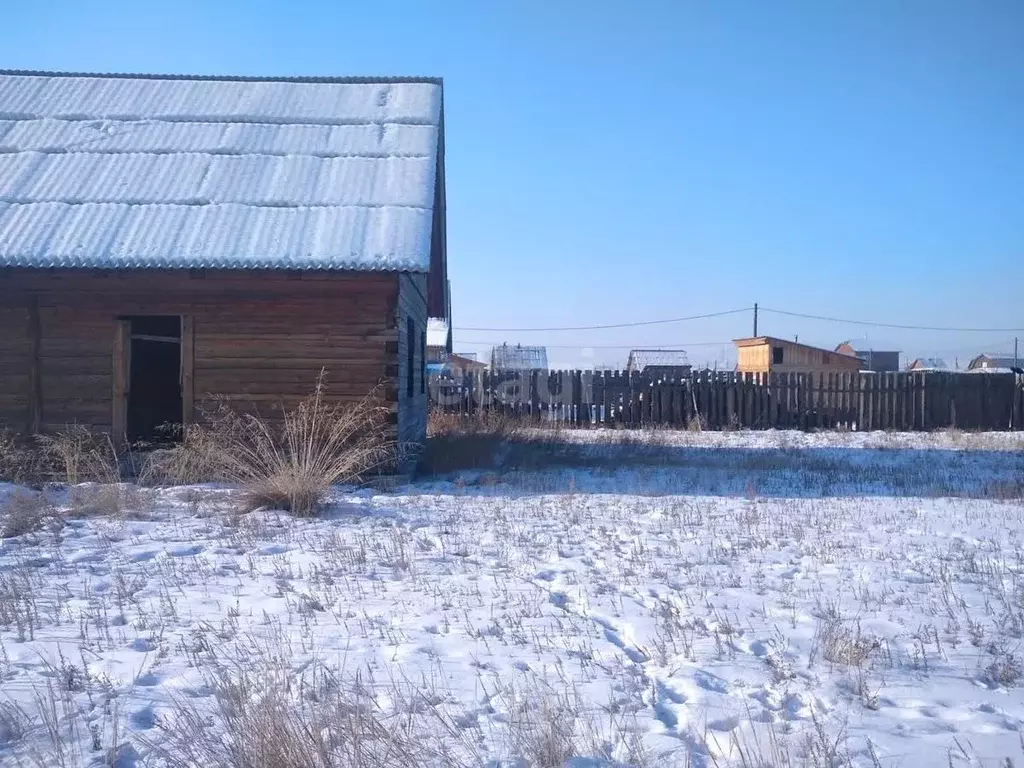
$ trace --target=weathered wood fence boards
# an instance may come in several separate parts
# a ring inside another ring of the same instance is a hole
[[[511,417],[572,427],[605,426],[662,426],[684,428],[699,422],[704,428],[846,428],[862,430],[927,430],[953,427],[992,430],[1024,429],[1024,377],[1009,374],[907,373],[748,374],[702,371],[681,379],[655,379],[634,373],[569,370],[565,371],[486,371],[467,375],[457,380],[435,378],[431,383],[432,406],[449,413],[473,414],[483,410]]]

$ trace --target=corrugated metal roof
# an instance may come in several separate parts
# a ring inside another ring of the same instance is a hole
[[[414,80],[209,78],[0,72],[0,264],[12,266],[184,267],[428,270],[442,87],[439,80]]]
[[[546,370],[548,366],[546,348],[541,346],[504,345],[494,347],[492,351],[492,368],[496,370]]]
[[[689,366],[688,354],[683,350],[637,349],[630,352],[627,364],[627,370],[641,372],[648,366],[681,367]]]
[[[1012,368],[1020,365],[1024,358],[1015,358],[1011,353],[983,353],[971,361],[970,365],[982,370],[991,369],[1011,370]]]

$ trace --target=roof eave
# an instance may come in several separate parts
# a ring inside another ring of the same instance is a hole
[[[390,84],[419,83],[443,86],[443,78],[428,76],[269,76],[247,75],[208,75],[153,73],[134,73],[118,72],[112,73],[38,70],[0,69],[0,75],[32,77],[67,77],[125,79],[248,82],[271,82],[337,84],[373,84],[377,83]]]

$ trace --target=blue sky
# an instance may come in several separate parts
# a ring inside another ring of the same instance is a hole
[[[754,304],[803,313],[913,325],[1024,329],[1024,3],[1014,0],[843,0],[778,3],[446,2],[108,2],[4,3],[0,66],[15,68],[234,74],[419,74],[445,77],[449,259],[457,348],[482,351],[492,341],[547,343],[554,364],[623,363],[629,346],[685,345],[697,361],[729,357],[728,339],[750,333],[750,315],[598,332],[518,333],[459,329],[591,325],[696,315]],[[907,353],[969,358],[975,351],[1012,348],[1013,332],[951,333],[866,328],[765,314],[759,331],[831,346],[852,335],[895,344]]]

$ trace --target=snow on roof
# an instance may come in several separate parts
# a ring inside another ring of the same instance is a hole
[[[862,338],[848,340],[842,343],[850,345],[856,352],[872,352],[901,351],[901,346],[888,341]]]
[[[446,347],[449,331],[449,326],[448,321],[442,318],[428,318],[426,330],[426,343],[428,347]]]
[[[0,266],[33,266],[428,270],[434,188],[441,114],[441,82],[433,79],[281,79],[0,72]]]
[[[494,347],[492,351],[492,368],[496,370],[546,370],[548,366],[546,347],[540,346],[504,345]]]
[[[684,350],[637,349],[630,352],[627,364],[627,370],[642,372],[647,366],[678,367],[690,366],[687,354]]]
[[[973,364],[984,365],[989,369],[1004,369],[1009,370],[1018,365],[1020,365],[1024,358],[1017,359],[1011,354],[989,353],[983,353],[970,362]]]

